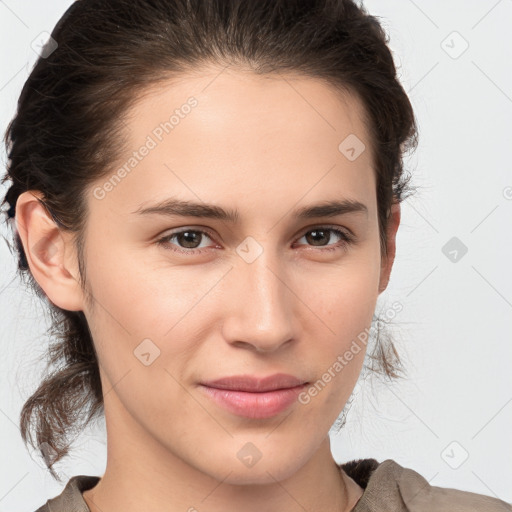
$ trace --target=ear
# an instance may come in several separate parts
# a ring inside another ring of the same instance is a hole
[[[389,282],[391,272],[395,257],[396,249],[396,235],[400,222],[401,214],[400,203],[392,203],[387,229],[387,240],[386,244],[387,248],[387,256],[383,254],[382,261],[379,288],[379,294],[383,292],[386,289]]]
[[[38,199],[44,199],[43,193],[34,190],[21,193],[16,204],[16,227],[21,239],[30,270],[34,278],[52,303],[64,310],[75,311],[83,310],[83,294],[78,279],[78,265],[74,248],[69,234],[62,232],[45,207]]]

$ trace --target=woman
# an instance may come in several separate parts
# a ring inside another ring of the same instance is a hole
[[[65,13],[21,93],[18,111],[8,130],[8,214],[15,222],[19,267],[55,315],[51,359],[60,369],[48,375],[22,409],[21,434],[41,451],[50,470],[69,450],[68,433],[104,413],[107,427],[107,469],[102,477],[78,475],[70,479],[62,493],[39,508],[41,512],[139,510],[356,511],[512,510],[512,506],[493,497],[431,486],[420,474],[391,460],[360,459],[338,466],[331,455],[328,432],[347,402],[362,370],[377,298],[387,287],[394,259],[401,202],[407,189],[402,163],[403,153],[416,144],[416,125],[411,105],[397,78],[385,35],[377,21],[352,1],[234,0],[79,0]],[[391,343],[378,349],[377,371],[396,378],[401,365]]]

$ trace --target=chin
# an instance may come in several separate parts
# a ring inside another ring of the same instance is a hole
[[[249,441],[241,449],[229,450],[229,453],[234,453],[234,457],[227,455],[215,457],[215,454],[211,453],[215,458],[206,461],[202,460],[200,469],[214,478],[224,483],[234,485],[273,484],[277,481],[282,481],[288,479],[301,468],[308,458],[307,453],[299,454],[300,447],[294,448],[290,447],[276,456],[276,449],[268,450],[266,456],[264,450],[257,452],[255,447]]]

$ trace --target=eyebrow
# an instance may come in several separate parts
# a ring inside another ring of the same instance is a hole
[[[178,216],[216,219],[236,224],[240,217],[238,210],[226,209],[216,205],[180,200],[171,198],[164,200],[153,205],[143,207],[143,205],[131,213],[141,215],[151,215],[155,214],[169,216]],[[326,201],[313,205],[300,208],[296,210],[293,215],[299,219],[309,219],[319,217],[332,217],[352,213],[364,213],[368,215],[368,207],[359,201],[348,199],[336,200]]]

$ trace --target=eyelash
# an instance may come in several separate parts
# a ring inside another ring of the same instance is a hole
[[[189,255],[196,255],[208,250],[208,248],[198,249],[179,249],[171,248],[170,245],[175,245],[168,242],[178,235],[187,232],[199,233],[207,236],[211,239],[213,238],[211,233],[207,231],[198,229],[189,229],[187,228],[167,235],[157,240],[156,243],[158,246],[162,246],[166,249]],[[329,247],[329,246],[322,247],[318,246],[320,252],[334,251],[339,250],[346,250],[349,246],[355,242],[354,236],[337,228],[328,226],[316,226],[305,231],[300,238],[313,231],[318,230],[329,231],[337,235],[342,239],[342,243],[339,245]]]

